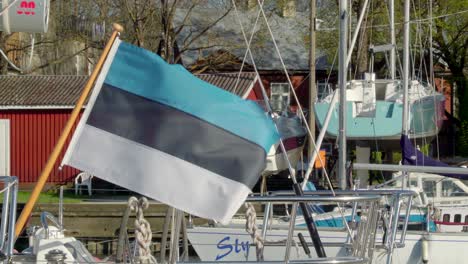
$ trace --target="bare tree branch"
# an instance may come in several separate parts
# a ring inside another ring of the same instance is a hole
[[[232,9],[232,5],[224,14],[210,24],[202,30],[199,34],[195,36],[189,41],[187,45],[184,45],[184,47],[182,47],[182,50],[188,47],[202,36],[210,29],[214,26],[225,17],[227,16]]]
[[[190,51],[202,50],[207,49],[218,47],[223,47],[222,45],[218,45],[217,44],[213,45],[202,46],[187,48],[183,50],[181,50],[181,52]]]
[[[194,8],[195,8],[196,4],[192,3],[192,4],[189,8],[181,24],[175,31],[175,35],[177,35],[182,31],[186,24],[188,19],[189,18],[191,13]]]
[[[48,67],[52,65],[60,64],[67,60],[68,60],[85,51],[90,47],[86,47],[70,55],[66,56],[64,56],[56,60],[48,62],[42,65],[35,67],[32,69],[24,73],[26,76],[26,74],[30,74],[44,68]]]

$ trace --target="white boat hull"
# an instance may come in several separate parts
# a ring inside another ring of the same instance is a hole
[[[188,231],[188,237],[196,252],[202,261],[235,261],[256,260],[255,248],[251,243],[252,239],[242,228],[228,228],[196,227]],[[468,233],[431,233],[427,236],[425,232],[408,232],[406,238],[405,247],[395,249],[392,263],[399,264],[422,263],[422,242],[425,237],[428,241],[428,248],[427,255],[430,263],[467,263],[468,259],[468,250],[462,250],[468,247]],[[283,260],[285,255],[285,248],[284,243],[277,245],[270,245],[264,247],[264,260]],[[346,239],[346,233],[342,231],[320,230],[319,233],[323,243],[343,243]],[[295,231],[295,242],[291,249],[290,259],[308,259],[297,239],[297,233],[301,232],[307,241],[311,241],[306,229]],[[269,230],[267,233],[267,241],[284,241],[287,237],[287,230]],[[326,247],[325,250],[328,257],[341,256],[347,256],[347,250],[341,247]],[[376,249],[373,255],[373,259],[372,263],[387,263],[387,258],[386,250],[381,249]],[[312,257],[316,257],[312,246],[311,249]],[[381,240],[381,236],[377,236],[377,242]]]
[[[284,153],[278,153],[270,154],[267,156],[266,163],[266,167],[263,173],[265,175],[269,175],[277,173],[283,170],[289,169],[288,168],[288,161],[289,159],[289,161],[294,168],[295,168],[299,161],[301,157],[302,149],[303,151],[303,146],[299,146],[299,147],[289,150],[287,152],[288,160],[284,157]]]

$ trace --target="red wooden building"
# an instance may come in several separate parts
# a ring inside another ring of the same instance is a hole
[[[18,176],[20,183],[31,183],[36,181],[57,141],[83,86],[87,80],[87,76],[0,76],[0,141],[2,141],[0,163],[0,174]],[[75,169],[68,167],[58,170],[59,162],[57,162],[49,178],[49,182],[65,182],[71,179],[79,172]]]

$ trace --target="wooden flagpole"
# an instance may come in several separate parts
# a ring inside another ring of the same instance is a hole
[[[57,143],[54,148],[34,188],[30,197],[16,223],[15,230],[15,237],[17,238],[22,231],[43,188],[59,156],[75,122],[83,106],[85,101],[88,96],[108,54],[113,44],[119,33],[123,31],[123,27],[118,24],[113,24],[113,32],[101,55],[101,56],[93,71],[82,92],[71,114],[71,115],[64,128]]]

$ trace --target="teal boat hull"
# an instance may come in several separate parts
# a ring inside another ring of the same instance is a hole
[[[399,140],[402,132],[402,126],[403,104],[399,102],[385,101],[376,101],[375,114],[373,117],[361,117],[353,115],[354,102],[348,101],[346,108],[346,136],[348,140]],[[444,97],[439,94],[432,96],[427,96],[411,103],[410,108],[409,120],[410,134],[410,138],[423,138],[436,136],[442,125],[444,109]],[[330,138],[337,138],[339,131],[339,103],[337,103],[331,117],[327,130],[326,136]],[[318,127],[322,130],[330,104],[329,102],[319,102],[315,104],[315,114]]]

